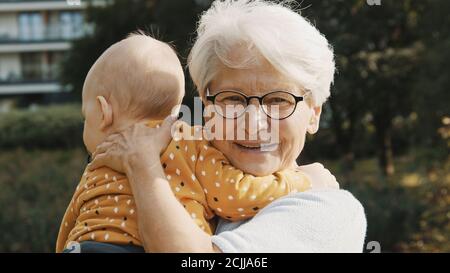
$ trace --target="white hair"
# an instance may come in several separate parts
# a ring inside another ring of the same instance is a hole
[[[208,10],[201,16],[197,31],[198,36],[190,53],[188,63],[191,76],[200,94],[202,94],[207,86],[217,73],[219,63],[231,68],[243,69],[258,62],[258,58],[262,56],[278,71],[311,92],[314,105],[322,105],[330,95],[330,87],[333,81],[335,66],[333,51],[326,38],[308,21],[290,8],[286,1],[277,3],[260,0],[216,0]],[[244,48],[246,52],[236,53],[236,45],[241,52]],[[239,61],[234,57],[239,53]]]

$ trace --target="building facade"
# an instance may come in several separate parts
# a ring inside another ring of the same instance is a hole
[[[34,1],[0,0],[0,96],[7,95],[42,94],[64,92],[65,88],[59,83],[60,62],[71,46],[71,40],[78,38],[85,34],[88,29],[84,19],[84,10],[87,4],[83,1],[50,0],[44,1]]]

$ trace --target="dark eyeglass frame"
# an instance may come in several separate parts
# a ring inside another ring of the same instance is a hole
[[[216,107],[215,100],[217,96],[223,93],[228,92],[232,92],[243,96],[246,100],[246,104],[247,104],[244,111],[239,115],[235,117],[231,118],[232,117],[226,117],[226,116],[219,113],[221,116],[227,119],[236,119],[243,115],[246,111],[247,108],[250,104],[250,100],[253,99],[257,99],[259,103],[267,117],[278,120],[283,120],[288,118],[295,112],[298,102],[304,101],[305,97],[306,96],[297,96],[289,92],[281,90],[275,91],[270,92],[262,96],[248,96],[244,94],[241,92],[233,90],[223,90],[214,95],[209,95],[209,88],[206,88],[206,100],[209,101]],[[263,100],[265,97],[274,93],[281,93],[279,92],[287,94],[291,96],[295,99],[295,103],[294,107],[292,111],[288,116],[281,118],[272,118],[264,109],[263,104]]]

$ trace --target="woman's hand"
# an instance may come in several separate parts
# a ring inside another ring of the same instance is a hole
[[[307,174],[310,178],[312,185],[312,189],[339,189],[339,185],[334,175],[320,163],[314,163],[312,164],[299,166],[297,168]]]
[[[103,143],[98,146],[92,156],[93,160],[88,166],[89,171],[104,166],[109,167],[119,172],[128,173],[133,168],[148,167],[156,164],[160,164],[160,154],[167,146],[171,139],[171,130],[177,117],[175,116],[168,116],[159,128],[149,128],[144,122],[136,124],[121,132],[108,136]]]

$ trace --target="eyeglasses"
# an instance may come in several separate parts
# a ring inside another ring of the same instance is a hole
[[[284,91],[274,91],[261,96],[247,96],[240,92],[232,90],[225,90],[213,95],[209,95],[209,89],[207,87],[206,100],[212,102],[217,113],[223,117],[229,119],[236,119],[246,112],[246,111],[251,99],[257,99],[264,112],[269,118],[279,120],[285,119],[291,116],[296,109],[298,102],[303,101],[305,96],[297,96],[291,93]]]

